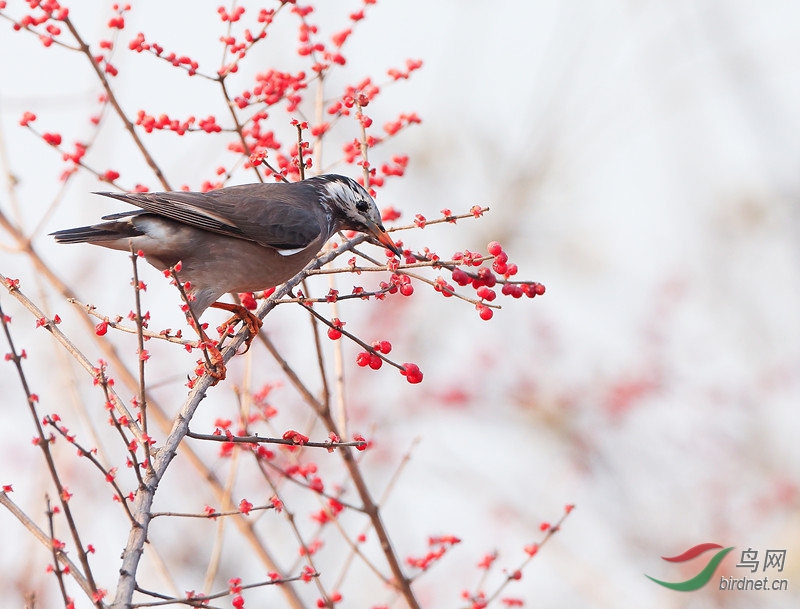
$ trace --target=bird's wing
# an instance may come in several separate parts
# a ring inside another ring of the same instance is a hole
[[[317,204],[316,192],[311,186],[295,183],[291,184],[262,184],[235,186],[206,193],[194,192],[128,193],[103,192],[99,194],[127,202],[153,214],[222,235],[256,242],[261,245],[278,249],[302,249],[318,237],[323,229],[322,219]],[[110,216],[115,218],[141,212],[124,212]],[[304,200],[314,204],[309,206],[298,203]],[[286,188],[293,187],[294,192]]]

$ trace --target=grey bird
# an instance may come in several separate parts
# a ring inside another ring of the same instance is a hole
[[[398,256],[403,254],[383,227],[379,210],[370,194],[354,180],[340,175],[327,174],[292,183],[251,184],[228,187],[208,192],[96,193],[129,203],[141,209],[104,216],[102,223],[59,231],[52,233],[58,243],[88,243],[122,251],[141,250],[149,263],[162,271],[181,261],[180,280],[191,282],[190,297],[192,310],[198,318],[210,305],[232,311],[241,317],[240,306],[215,302],[226,293],[255,291],[282,284],[302,270],[317,254],[328,239],[339,230],[355,230],[371,236]]]

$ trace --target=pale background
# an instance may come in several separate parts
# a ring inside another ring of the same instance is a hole
[[[427,535],[448,533],[465,541],[416,586],[426,607],[457,607],[460,590],[475,587],[480,557],[496,549],[503,567],[514,568],[543,520],[556,520],[568,502],[578,508],[507,595],[526,599],[529,607],[794,607],[800,597],[800,414],[800,207],[800,11],[790,2],[436,2],[384,0],[371,9],[347,48],[349,83],[418,57],[426,64],[411,80],[386,90],[374,112],[381,121],[415,110],[424,120],[390,145],[411,157],[408,175],[381,192],[378,204],[435,217],[444,206],[459,214],[480,203],[493,208],[484,220],[406,234],[405,243],[450,252],[500,239],[524,277],[545,283],[548,294],[533,301],[506,301],[490,323],[481,322],[471,307],[425,291],[396,311],[404,330],[384,322],[378,309],[359,327],[379,329],[406,361],[417,361],[426,374],[424,385],[412,388],[391,372],[352,372],[356,426],[372,432],[380,446],[367,470],[377,489],[415,437],[421,440],[385,512],[400,555],[424,554]],[[57,192],[61,165],[53,152],[16,125],[24,110],[37,112],[38,124],[79,139],[99,89],[83,62],[0,23],[0,118],[9,171],[17,177],[26,227],[32,231]],[[86,193],[105,188],[87,175],[72,182],[60,207],[35,235],[35,244],[50,263],[75,284],[82,298],[110,312],[131,309],[126,256],[84,247],[58,248],[44,234],[120,209]],[[181,77],[144,57],[120,51],[118,88],[128,110],[225,116],[207,83]],[[136,6],[120,39],[125,42],[139,32],[213,67],[220,57],[215,41],[221,32],[213,3],[165,2]],[[10,363],[0,373],[4,438],[0,456],[0,484],[14,483],[16,501],[41,514],[39,453],[30,446],[32,431]],[[66,382],[48,368],[60,359],[48,338],[8,296],[0,298],[15,319],[16,342],[35,356],[26,365],[45,412],[58,411]],[[735,565],[745,549],[787,549],[788,592],[715,592],[719,574],[744,576]],[[152,141],[172,183],[196,186],[229,157],[209,140],[197,147],[168,134]],[[28,564],[44,565],[43,551],[27,540],[15,520],[1,513],[0,590],[4,607],[21,605],[13,581]],[[681,569],[660,559],[706,541],[736,546],[706,589],[680,594],[652,584],[643,574],[677,582],[699,572],[703,558]],[[121,136],[101,140],[92,154],[100,168],[117,168],[127,182],[157,185]],[[109,8],[91,1],[71,11],[88,40],[104,36]],[[179,324],[170,290],[148,268],[148,308]],[[25,259],[3,248],[0,269],[38,297],[36,275]],[[295,31],[283,31],[262,58],[265,65],[287,61],[296,45]],[[272,331],[298,361],[304,352],[289,347],[297,318],[282,313]],[[330,33],[340,30],[345,19],[329,4],[311,18]],[[51,299],[49,305],[76,329],[72,306]],[[377,597],[351,595],[349,606],[369,606]],[[213,403],[233,401],[221,390]],[[365,307],[347,310],[354,320]],[[10,210],[5,187],[0,204]]]

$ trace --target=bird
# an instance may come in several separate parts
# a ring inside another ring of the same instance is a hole
[[[403,254],[384,228],[376,203],[365,188],[349,177],[335,174],[323,174],[299,181],[236,185],[206,192],[171,191],[165,192],[102,192],[94,193],[132,204],[140,209],[103,216],[101,223],[52,232],[56,242],[65,244],[86,243],[123,251],[141,251],[149,264],[164,272],[180,262],[179,279],[191,285],[187,292],[192,313],[198,317],[210,306],[232,311],[246,323],[261,325],[261,321],[241,306],[217,301],[226,294],[262,290],[284,283],[301,271],[318,253],[331,236],[342,229],[363,232],[399,257]],[[259,329],[250,327],[251,339]]]

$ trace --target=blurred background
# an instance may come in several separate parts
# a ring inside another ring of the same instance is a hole
[[[386,507],[385,518],[401,556],[425,554],[428,535],[453,534],[464,541],[415,586],[425,607],[458,606],[460,591],[477,586],[481,557],[496,550],[499,565],[512,571],[525,558],[522,547],[540,538],[539,523],[558,520],[567,503],[578,507],[505,596],[524,598],[529,607],[795,607],[800,599],[800,290],[800,10],[791,2],[502,2],[383,0],[369,10],[346,47],[348,64],[331,82],[356,84],[366,74],[383,83],[386,69],[419,57],[425,64],[409,81],[393,84],[367,109],[378,125],[412,111],[424,120],[374,153],[381,158],[409,154],[407,177],[389,181],[376,200],[403,212],[402,223],[421,213],[432,219],[445,207],[462,214],[478,203],[492,209],[483,219],[407,232],[402,238],[411,249],[428,246],[443,255],[500,240],[523,278],[543,282],[548,293],[532,301],[500,299],[504,308],[484,323],[469,304],[450,301],[420,285],[414,298],[378,306],[342,305],[349,329],[392,341],[398,359],[419,363],[426,380],[413,388],[391,371],[370,372],[348,367],[351,424],[377,442],[363,467],[379,490],[415,439],[419,439]],[[125,255],[86,247],[56,247],[46,233],[123,209],[86,193],[109,188],[89,175],[77,175],[61,193],[58,178],[64,167],[54,152],[17,124],[25,110],[38,114],[37,130],[62,132],[67,142],[87,136],[100,89],[83,59],[0,22],[0,124],[3,156],[0,208],[32,237],[34,246],[87,303],[125,315],[132,306]],[[120,36],[115,86],[127,112],[227,117],[213,86],[125,48],[137,32],[213,70],[219,63],[221,26],[215,6],[184,2],[135,5]],[[29,445],[32,431],[10,363],[0,373],[4,441],[0,453],[0,484],[14,484],[14,498],[33,514],[41,514],[41,456]],[[45,412],[91,388],[72,388],[60,353],[17,302],[0,293],[0,300],[29,356],[28,372]],[[183,138],[161,133],[147,139],[174,186],[197,187],[231,159],[224,136]],[[19,599],[24,570],[47,559],[9,514],[0,511],[2,539],[0,585],[4,598]],[[80,333],[79,311],[59,298],[3,233],[0,270],[65,319],[63,329]],[[120,128],[108,128],[87,157],[99,169],[117,169],[125,183],[159,187]],[[704,541],[734,547],[705,589],[685,594],[662,588],[643,576],[681,582],[699,573],[710,555],[679,565],[662,561]],[[317,366],[305,356],[308,320],[297,312],[280,310],[264,325],[297,368]],[[283,25],[245,64],[241,82],[272,65],[298,66],[296,29]],[[180,405],[183,376],[194,358],[154,344],[155,355],[185,360],[151,372],[164,400]],[[170,287],[149,267],[147,306],[162,328],[181,324]],[[71,8],[71,16],[88,41],[106,38],[110,7],[94,0]],[[327,36],[344,28],[358,3],[323,3],[309,18]],[[718,591],[719,576],[787,578],[789,591]],[[786,551],[785,569],[752,573],[736,565],[745,549]],[[199,420],[211,425],[220,412],[234,412],[235,397],[217,389]],[[253,370],[254,384],[280,378],[274,363]],[[276,390],[276,407],[291,411],[293,396],[289,387]],[[374,602],[371,590],[347,596],[359,607]],[[241,361],[230,372],[237,384],[251,374]],[[272,125],[283,142],[294,138],[285,122]],[[90,337],[75,337],[89,354],[99,357]],[[111,337],[133,354],[134,339]],[[333,145],[324,155],[331,164],[338,154]]]

